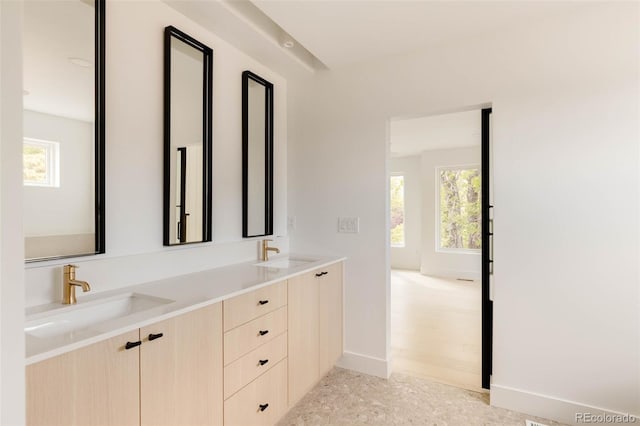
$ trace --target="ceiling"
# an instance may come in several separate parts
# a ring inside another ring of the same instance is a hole
[[[409,119],[391,121],[390,132],[390,148],[392,157],[401,157],[419,154],[424,151],[442,149],[448,149],[477,146],[481,145],[481,110],[476,110]]]
[[[426,47],[480,35],[522,25],[534,20],[553,15],[569,13],[584,5],[579,2],[553,1],[445,1],[365,0],[251,0],[254,4],[330,69],[370,60],[385,56],[412,52]]]
[[[95,10],[92,2],[86,0],[62,1],[24,1],[23,61],[24,89],[29,93],[24,95],[24,109],[85,121],[94,121],[94,22]],[[69,58],[78,58],[88,62],[87,67],[72,64]]]

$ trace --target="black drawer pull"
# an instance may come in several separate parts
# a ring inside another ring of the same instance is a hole
[[[152,341],[159,338],[163,337],[163,333],[160,333],[156,334],[149,334],[148,339],[150,341]]]
[[[270,300],[260,300],[259,303],[259,305],[264,305],[270,302],[268,301]]]
[[[270,361],[267,359],[263,360],[259,360],[260,367],[261,366],[262,366],[268,363]]]
[[[141,341],[138,341],[134,342],[127,342],[125,346],[125,349],[128,350],[141,345],[142,343]]]
[[[263,336],[269,333],[269,330],[260,330],[259,332],[260,336]]]
[[[268,408],[269,404],[268,403],[266,404],[261,404],[259,405],[259,409],[261,412],[266,410]]]
[[[316,273],[315,275],[316,277],[320,277],[323,276],[323,273]]]
[[[326,275],[329,273],[325,271],[321,273],[323,274],[321,275]]]

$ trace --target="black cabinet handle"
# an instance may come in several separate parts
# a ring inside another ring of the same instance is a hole
[[[266,404],[261,404],[259,405],[259,409],[261,412],[266,410],[268,408],[269,404],[268,403]]]
[[[320,277],[323,276],[323,273],[316,273],[315,275],[316,277]]]
[[[321,275],[326,275],[329,273],[325,271],[321,273],[323,274]]]
[[[259,303],[259,305],[264,305],[270,302],[268,301],[270,300],[261,300],[257,303]]]
[[[260,330],[259,332],[260,336],[263,336],[269,333],[269,330]]]
[[[134,342],[127,342],[125,346],[125,349],[128,350],[141,345],[142,343],[141,341],[138,341]]]
[[[160,333],[156,334],[149,334],[148,339],[150,341],[152,341],[159,338],[163,337],[163,333]]]
[[[260,367],[261,366],[262,366],[268,363],[270,361],[267,359],[263,360],[259,360]]]

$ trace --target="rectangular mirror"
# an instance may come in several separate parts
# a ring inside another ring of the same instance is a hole
[[[242,75],[243,169],[243,237],[253,237],[269,235],[273,235],[273,84],[249,71],[244,71]]]
[[[175,245],[211,241],[212,237],[211,223],[212,185],[212,77],[213,53],[212,49],[173,27],[165,27],[164,103],[164,245]]]
[[[23,165],[25,258],[26,262],[105,253],[104,179],[105,77],[105,0],[68,0],[64,1],[24,1],[23,42],[23,124]]]

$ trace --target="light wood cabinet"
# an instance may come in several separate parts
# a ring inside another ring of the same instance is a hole
[[[287,333],[285,332],[270,342],[266,343],[231,363],[224,368],[224,397],[227,399],[243,387],[258,377],[285,358],[287,355]]]
[[[331,369],[343,352],[343,266],[340,262],[292,278],[128,333],[28,366],[26,370],[27,390],[27,424],[52,426],[219,425],[273,425]],[[127,342],[136,343],[126,350]]]
[[[287,360],[284,359],[260,377],[250,383],[230,398],[224,402],[224,426],[270,426],[275,424],[287,410]]]
[[[106,425],[131,426],[139,424],[139,346],[126,351],[125,346],[127,342],[138,342],[139,332],[135,330],[89,346],[27,366],[26,370],[27,404],[27,425],[66,426],[102,426]]]
[[[227,300],[223,302],[224,316],[224,426],[266,426],[275,424],[286,411],[288,406],[287,384],[287,298],[287,283],[285,281]]]
[[[140,424],[145,425],[222,425],[223,418],[222,413],[222,305],[218,303],[177,317],[141,328],[140,335],[143,343],[140,348],[140,361],[141,407]]]
[[[287,307],[284,306],[273,312],[269,313],[229,331],[224,334],[224,363],[226,365],[261,345],[270,341],[287,330]]]
[[[289,405],[293,405],[313,387],[319,378],[319,282],[314,273],[308,273],[289,279],[288,284],[288,334],[289,342],[288,347]]]
[[[283,281],[224,301],[224,332],[237,327],[258,317],[273,311],[287,304],[287,290],[286,281]]]
[[[342,354],[343,329],[342,288],[342,263],[338,263],[289,279],[288,284],[288,325],[289,347],[288,361],[289,365],[289,405],[294,405],[331,369]]]
[[[337,263],[321,269],[327,273],[320,277],[319,290],[319,366],[320,376],[323,376],[331,370],[343,353],[343,278],[342,263]]]
[[[223,420],[222,321],[222,305],[218,303],[213,305],[164,321],[28,366],[26,370],[27,380],[27,425],[125,426],[148,425],[221,425]],[[142,343],[125,350],[127,342]]]

